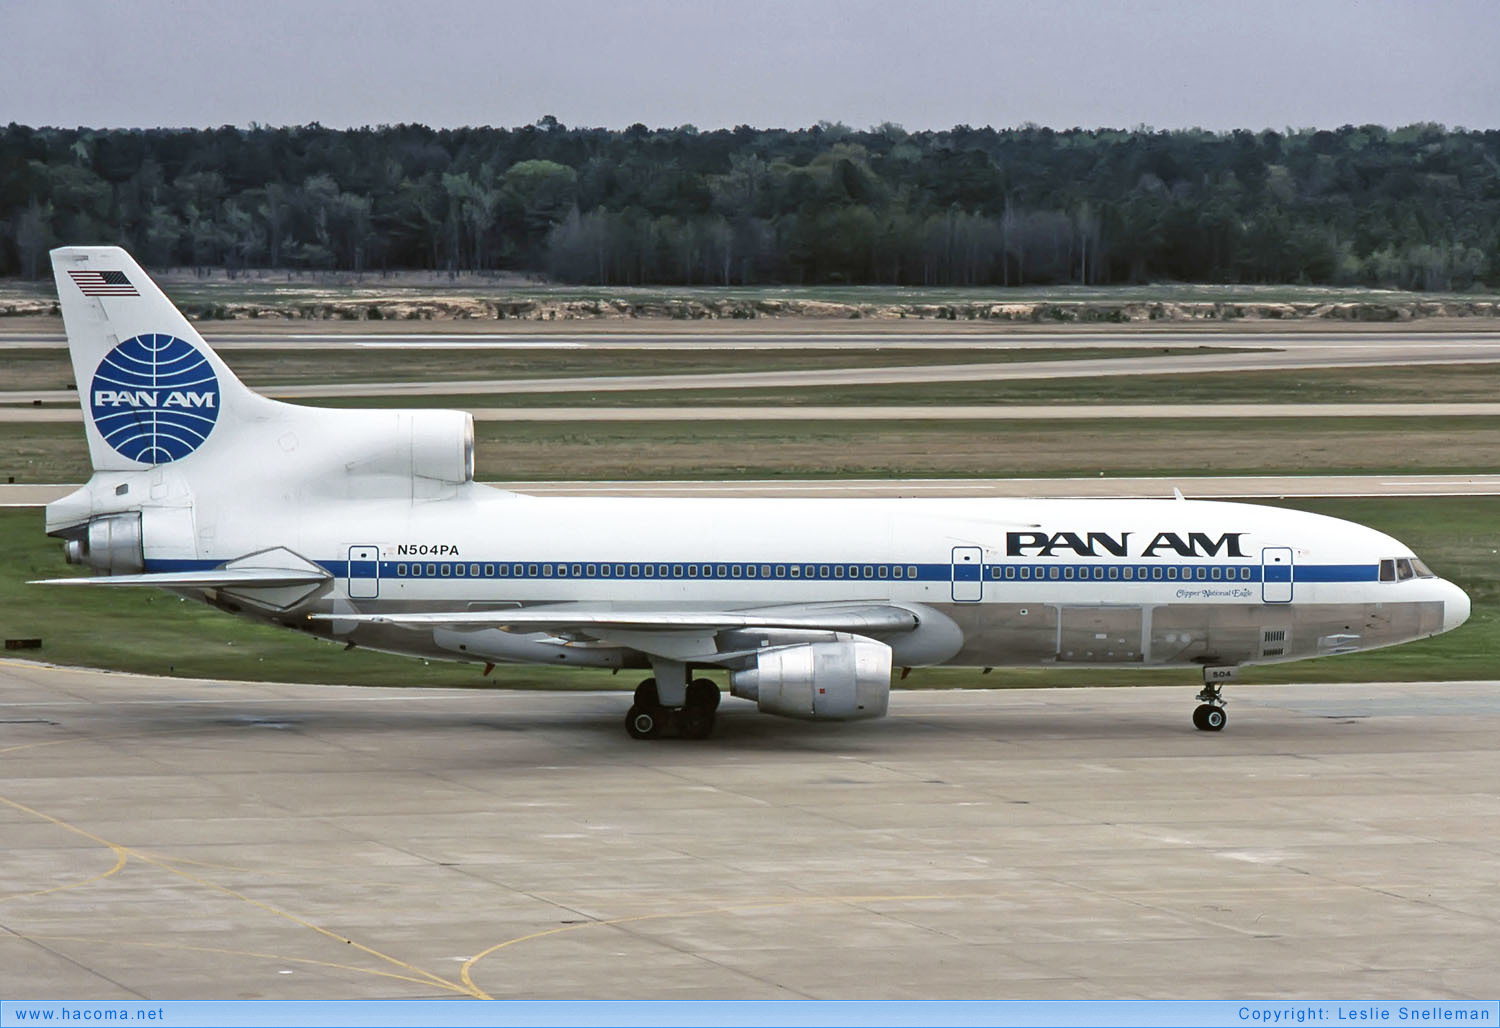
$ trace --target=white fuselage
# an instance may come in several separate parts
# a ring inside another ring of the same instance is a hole
[[[554,604],[719,609],[856,600],[921,605],[955,625],[940,639],[889,639],[900,663],[980,666],[1064,662],[1131,665],[1246,664],[1370,648],[1434,634],[1467,617],[1468,601],[1450,582],[1428,576],[1381,582],[1381,561],[1411,560],[1411,550],[1383,533],[1328,517],[1270,507],[1204,501],[1080,500],[542,498],[466,484],[424,499],[304,499],[294,508],[244,503],[238,494],[196,497],[191,538],[184,521],[154,532],[148,510],[145,537],[148,570],[210,566],[271,545],[286,547],[326,567],[335,579],[301,610],[359,614]],[[403,652],[460,657],[450,634],[333,621],[336,636]]]

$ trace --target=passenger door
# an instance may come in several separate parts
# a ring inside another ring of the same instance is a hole
[[[983,552],[980,546],[959,546],[952,549],[952,599],[959,602],[977,602],[982,600],[983,588]]]

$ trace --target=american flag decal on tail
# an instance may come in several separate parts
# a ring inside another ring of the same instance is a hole
[[[140,296],[123,271],[68,271],[69,275],[85,296]]]

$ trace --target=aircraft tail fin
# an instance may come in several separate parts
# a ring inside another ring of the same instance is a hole
[[[61,247],[50,254],[93,466],[96,471],[133,471],[186,459],[217,438],[232,433],[232,423],[256,417],[260,406],[274,404],[245,387],[162,291],[124,249],[115,246]]]

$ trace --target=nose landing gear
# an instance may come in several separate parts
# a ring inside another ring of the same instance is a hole
[[[1227,701],[1222,697],[1221,690],[1223,682],[1234,680],[1237,676],[1234,668],[1220,667],[1204,667],[1205,684],[1195,698],[1201,703],[1193,712],[1192,719],[1194,727],[1202,731],[1221,731],[1225,726],[1227,719],[1225,708]]]

